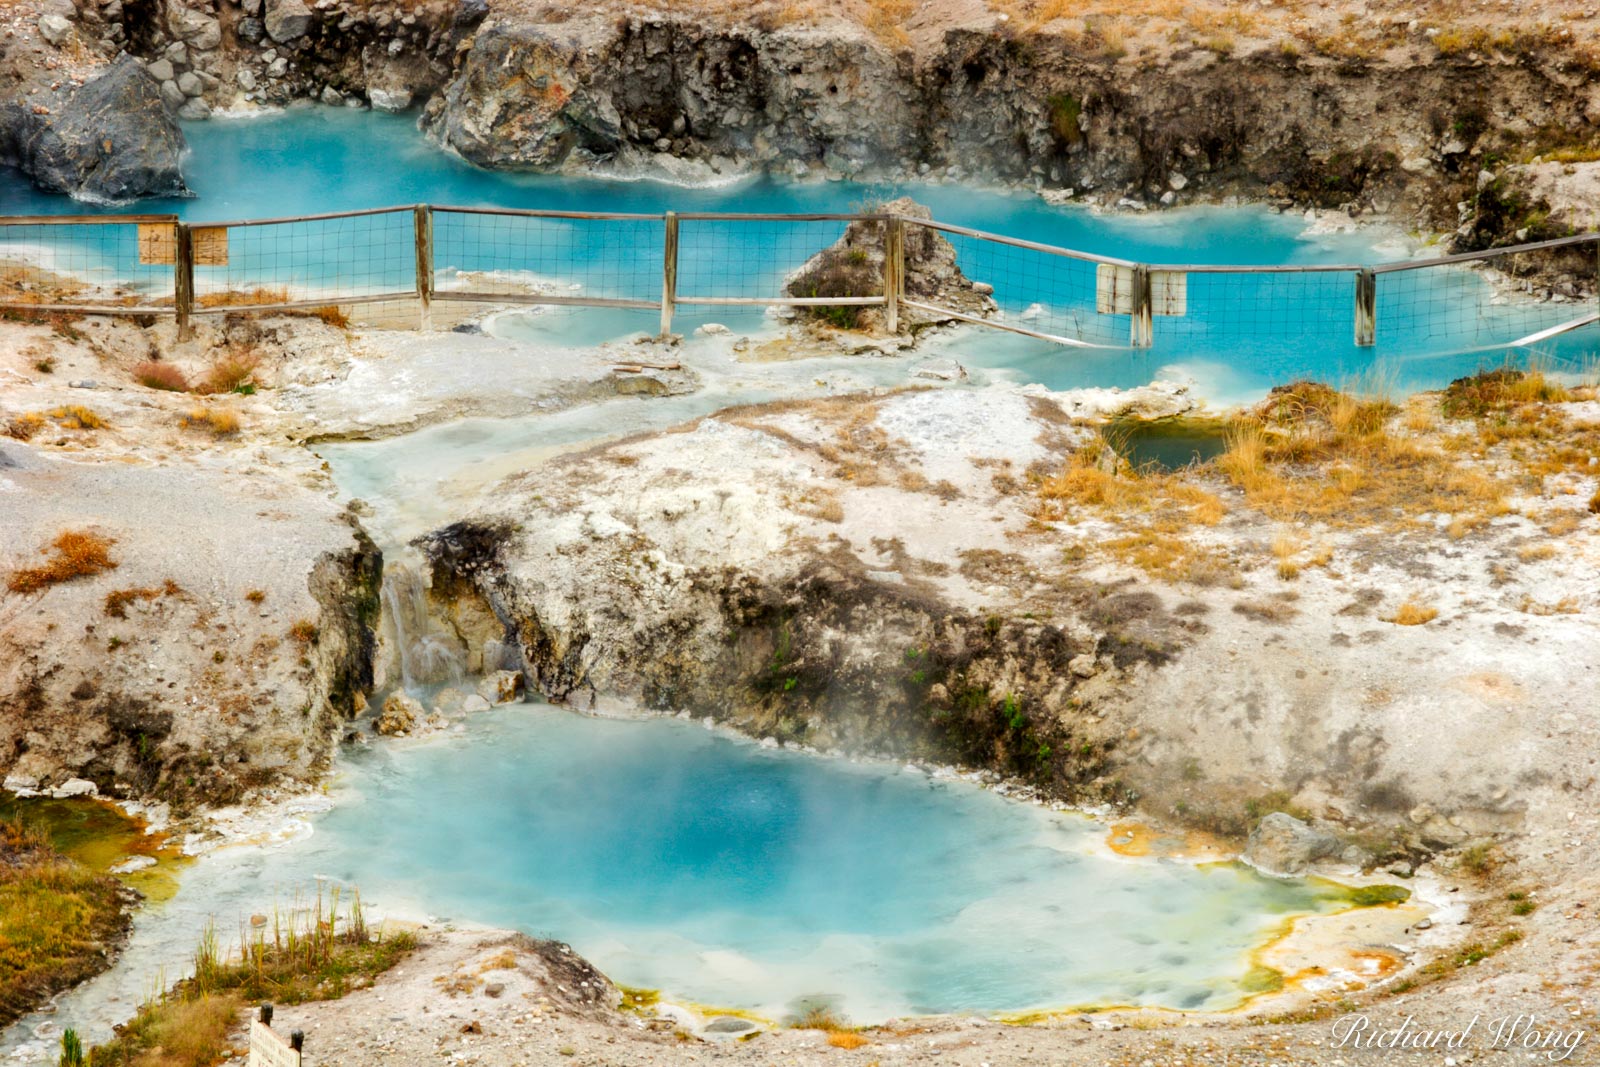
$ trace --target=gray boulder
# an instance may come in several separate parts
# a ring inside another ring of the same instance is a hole
[[[203,51],[215,48],[220,44],[221,37],[220,26],[217,19],[198,11],[174,5],[169,8],[167,22],[169,31],[180,40],[188,42],[195,48]]]
[[[311,10],[300,0],[266,0],[265,5],[264,25],[267,33],[275,42],[283,43],[303,37],[309,30],[311,19]]]
[[[60,47],[72,32],[72,24],[70,20],[60,15],[54,14],[44,14],[38,20],[38,27],[41,34],[50,45]]]
[[[1337,838],[1283,812],[1275,812],[1263,817],[1250,835],[1243,857],[1248,862],[1262,870],[1281,874],[1300,874],[1314,862],[1339,856],[1344,848]]]
[[[97,202],[119,202],[151,196],[187,195],[179,164],[186,147],[183,135],[163,102],[158,84],[139,61],[125,54],[94,79],[55,98],[48,114],[38,114],[20,103],[0,104],[0,161],[14,164],[44,189],[68,193],[76,198]]]

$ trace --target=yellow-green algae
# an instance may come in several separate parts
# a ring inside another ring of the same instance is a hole
[[[134,856],[151,856],[157,865],[116,876],[151,902],[166,901],[177,891],[177,873],[188,861],[163,833],[149,833],[147,823],[126,813],[107,801],[89,798],[57,799],[0,794],[0,819],[18,822],[43,834],[57,851],[96,872],[109,872],[112,867]]]

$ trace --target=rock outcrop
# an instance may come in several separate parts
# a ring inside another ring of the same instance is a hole
[[[0,775],[25,788],[51,790],[72,779],[86,780],[100,796],[160,800],[179,808],[233,802],[253,789],[284,781],[312,782],[325,767],[337,736],[371,689],[381,555],[333,495],[313,456],[273,441],[235,463],[216,455],[196,464],[172,455],[184,442],[169,442],[162,463],[144,461],[134,426],[152,418],[151,403],[138,393],[102,388],[79,396],[104,426],[96,431],[61,431],[29,442],[1,439],[0,518]],[[44,583],[16,582],[16,574],[49,560],[63,531],[82,531],[104,540],[109,569]],[[7,397],[8,416],[24,403],[46,409],[63,384],[13,389]],[[96,326],[100,367],[112,368],[113,331]],[[158,409],[145,433],[166,432],[171,418]]]
[[[495,639],[520,652],[531,687],[553,700],[602,711],[623,702],[717,717],[763,737],[998,769],[1061,795],[1104,800],[1119,788],[1104,772],[1106,753],[1120,741],[1082,710],[1117,672],[1164,658],[1183,632],[1169,619],[1092,582],[1064,581],[1037,603],[1038,617],[988,610],[988,587],[1023,561],[1000,552],[968,558],[962,551],[994,535],[996,510],[1007,511],[991,480],[995,469],[1054,463],[1076,437],[1053,402],[1016,392],[914,391],[877,400],[854,398],[724,413],[667,436],[668,448],[616,446],[508,482],[485,512],[424,538],[436,598],[481,601],[489,610],[457,613],[493,630],[462,635],[469,646]],[[839,471],[849,478],[866,495],[843,500]],[[907,531],[942,529],[935,546]]]
[[[864,220],[850,223],[837,242],[808,259],[789,280],[785,288],[790,296],[803,298],[881,296],[884,290],[886,234],[884,222]],[[911,299],[972,316],[987,316],[997,310],[990,285],[969,280],[958,265],[955,248],[938,231],[912,224],[903,228],[904,293]],[[881,322],[881,313],[877,308],[815,307],[806,312],[841,325],[859,326]],[[886,202],[877,209],[883,214],[930,221],[932,211],[907,196]],[[917,320],[931,320],[939,317],[918,312]],[[907,316],[904,328],[908,328],[913,316]]]
[[[138,61],[125,55],[81,86],[49,95],[50,104],[18,99],[0,105],[0,160],[17,166],[41,187],[93,202],[120,202],[153,196],[185,195],[180,165],[185,146],[184,136],[163,102],[158,84]]]
[[[1248,862],[1268,872],[1282,874],[1300,874],[1317,861],[1330,859],[1340,854],[1343,847],[1338,839],[1332,835],[1314,828],[1298,818],[1283,812],[1273,812],[1264,816],[1250,834],[1243,857]]]

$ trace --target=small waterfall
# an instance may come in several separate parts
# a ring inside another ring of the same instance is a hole
[[[386,567],[381,590],[382,605],[393,627],[403,687],[409,691],[458,682],[466,675],[466,658],[459,641],[432,619],[428,607],[426,587],[420,571],[409,563],[399,562]]]

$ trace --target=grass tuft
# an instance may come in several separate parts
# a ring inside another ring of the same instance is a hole
[[[107,428],[108,424],[94,411],[84,406],[75,404],[61,406],[53,409],[47,414],[65,429],[86,429],[91,430]]]
[[[15,821],[0,821],[0,1027],[39,1006],[46,998],[91,976],[104,966],[103,946],[119,937],[127,924],[122,891],[116,879],[95,873],[57,854],[42,834]]]
[[[214,927],[206,930],[194,954],[194,975],[141,1006],[133,1019],[119,1028],[114,1040],[91,1051],[90,1067],[211,1067],[229,1047],[228,1035],[243,1008],[266,999],[283,1005],[339,998],[352,989],[369,985],[374,977],[398,963],[416,947],[416,938],[407,932],[379,936],[366,925],[357,893],[347,915],[340,915],[341,891],[336,886],[327,898],[319,889],[315,902],[275,916],[271,927],[242,935],[238,952],[224,955]]]
[[[1385,617],[1385,620],[1401,626],[1415,626],[1425,624],[1438,617],[1438,610],[1432,607],[1418,603],[1411,598],[1407,598],[1396,610],[1392,615]]]
[[[215,360],[196,391],[205,394],[243,393],[250,394],[255,391],[257,383],[254,376],[260,365],[260,357],[254,353],[246,350],[226,353]]]
[[[239,417],[234,411],[224,408],[213,408],[197,405],[179,418],[179,425],[184,428],[202,430],[208,432],[217,437],[231,436],[240,430],[241,424]]]
[[[148,360],[137,364],[132,371],[135,380],[145,387],[163,391],[180,392],[188,392],[190,388],[189,382],[180,369],[169,363]]]
[[[12,592],[26,594],[81,577],[91,576],[116,567],[117,563],[110,559],[108,552],[112,541],[84,531],[68,531],[61,532],[51,544],[56,554],[41,566],[16,570],[8,578],[8,589]]]

